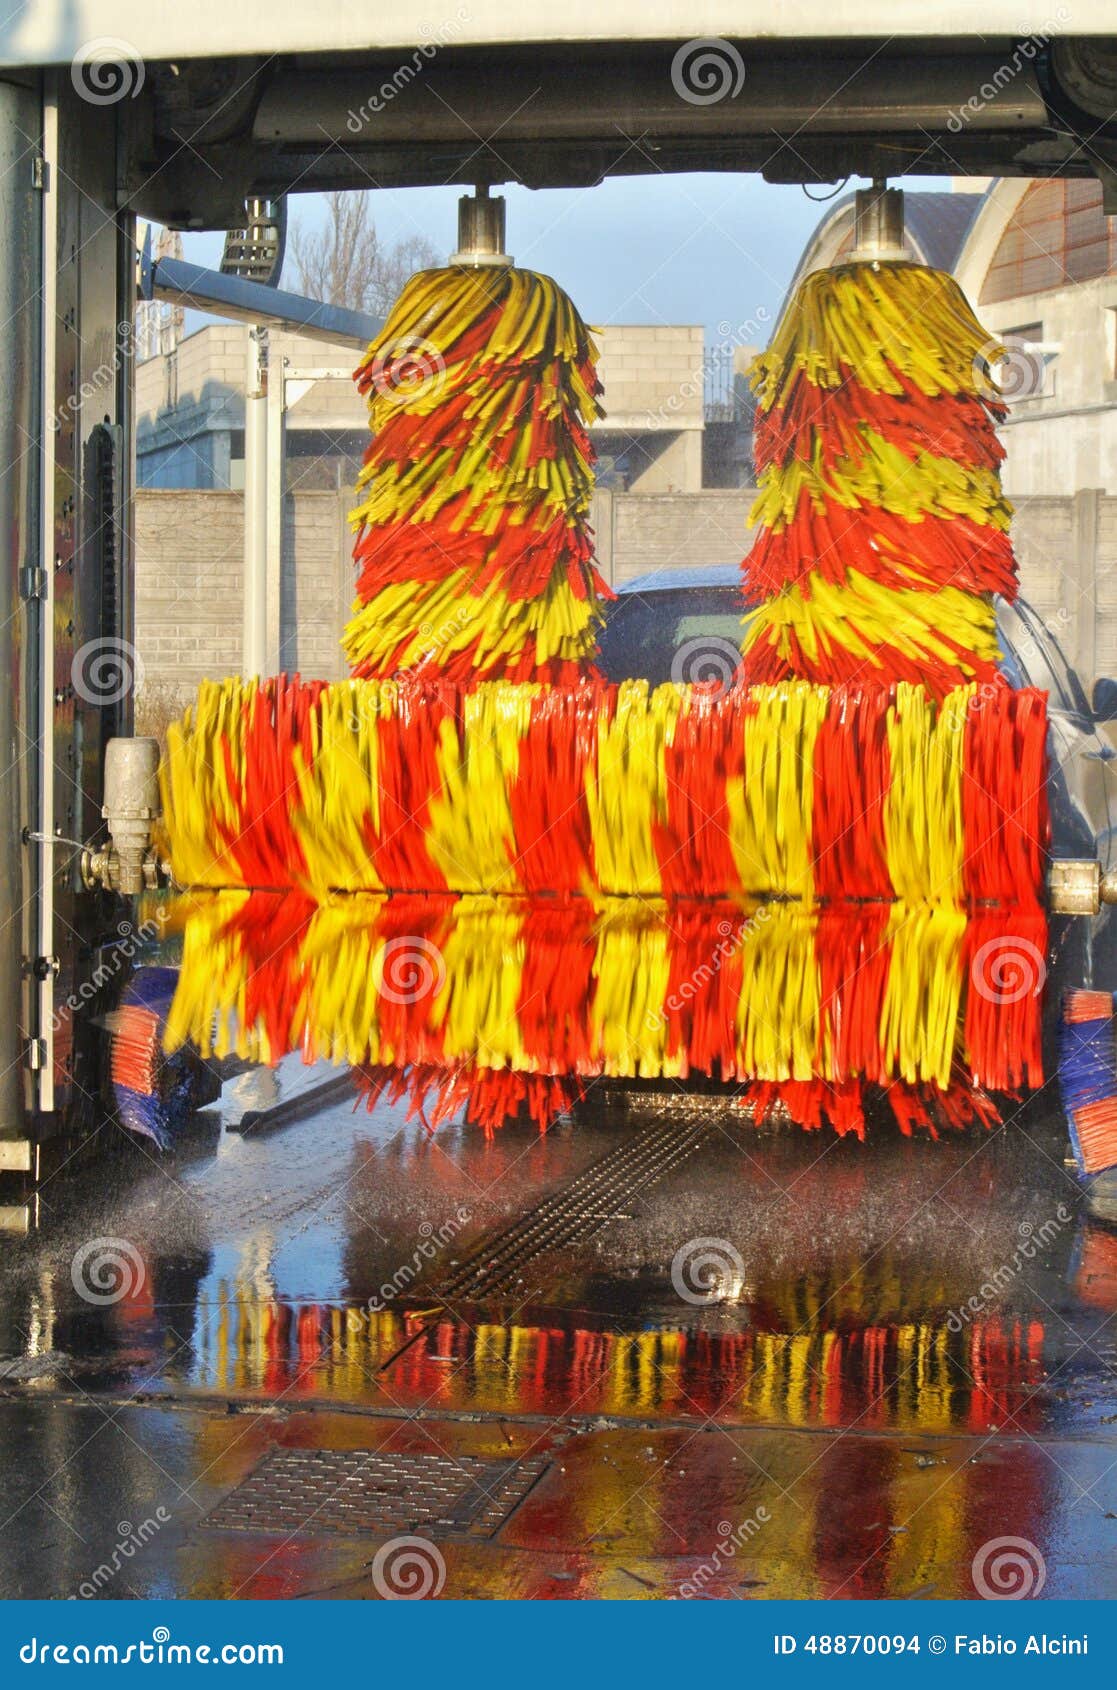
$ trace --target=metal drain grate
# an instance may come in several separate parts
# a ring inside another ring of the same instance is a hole
[[[506,1462],[432,1455],[405,1456],[366,1451],[282,1449],[271,1450],[254,1471],[209,1513],[204,1524],[213,1528],[292,1535],[400,1533],[422,1529],[429,1534],[490,1538],[502,1527],[550,1465],[545,1457]]]
[[[629,1133],[621,1144],[594,1163],[563,1188],[535,1204],[530,1211],[500,1233],[476,1245],[450,1278],[431,1287],[430,1295],[444,1302],[475,1301],[516,1291],[525,1267],[540,1255],[588,1240],[611,1222],[631,1218],[631,1199],[688,1159],[712,1126],[707,1112],[688,1122],[653,1120]]]

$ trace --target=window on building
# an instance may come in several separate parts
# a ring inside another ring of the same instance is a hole
[[[1054,396],[1056,389],[1058,346],[1044,340],[1043,322],[1033,322],[998,331],[997,337],[1005,348],[1005,356],[991,371],[991,384],[1009,405]]]

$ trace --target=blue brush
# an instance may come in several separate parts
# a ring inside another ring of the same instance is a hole
[[[1117,1045],[1114,1034],[1114,999],[1111,993],[1083,989],[1070,992],[1065,999],[1059,1031],[1059,1081],[1070,1130],[1073,1153],[1080,1172],[1088,1177],[1117,1165]]]

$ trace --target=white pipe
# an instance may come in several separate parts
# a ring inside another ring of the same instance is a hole
[[[285,458],[286,360],[281,356],[271,358],[267,386],[267,434],[265,487],[266,525],[265,570],[265,650],[264,673],[272,675],[279,673],[281,646],[282,545],[283,533]]]
[[[245,397],[243,642],[241,667],[244,678],[263,677],[267,671],[267,555],[267,330],[262,328],[249,329]]]

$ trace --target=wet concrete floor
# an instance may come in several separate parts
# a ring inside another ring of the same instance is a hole
[[[761,1136],[726,1108],[702,1122],[650,1104],[624,1118],[604,1109],[540,1138],[528,1127],[487,1140],[469,1126],[429,1134],[386,1106],[369,1115],[336,1102],[305,1120],[250,1137],[224,1131],[220,1111],[198,1119],[189,1144],[165,1159],[139,1149],[44,1187],[36,1228],[0,1237],[0,1595],[382,1597],[395,1576],[381,1548],[418,1536],[421,1577],[446,1597],[972,1596],[995,1539],[1027,1539],[1048,1596],[1117,1596],[1117,1231],[1089,1214],[1052,1131],[1018,1121],[998,1133],[933,1142],[882,1135],[868,1145],[794,1131]]]

